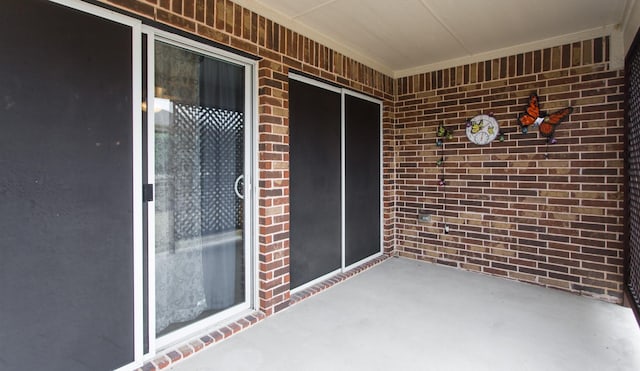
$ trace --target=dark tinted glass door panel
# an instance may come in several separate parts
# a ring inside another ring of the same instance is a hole
[[[340,268],[341,262],[341,94],[295,80],[289,80],[290,142],[290,261],[291,288],[297,287]]]
[[[347,266],[380,252],[380,133],[380,104],[346,94],[345,99],[345,234],[345,262]]]
[[[21,0],[3,0],[0,4],[0,167],[0,361],[1,370],[104,370],[117,368],[134,361],[132,148],[132,32],[129,27],[45,1]]]

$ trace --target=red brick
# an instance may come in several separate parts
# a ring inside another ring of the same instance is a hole
[[[623,72],[608,69],[609,37],[574,43],[421,74],[395,80],[227,0],[158,1],[111,0],[107,2],[143,16],[262,57],[259,66],[259,180],[259,250],[264,258],[280,265],[263,267],[271,270],[258,272],[260,290],[271,290],[272,299],[260,302],[261,307],[268,315],[288,306],[288,240],[288,171],[274,168],[273,162],[288,162],[287,116],[289,68],[297,69],[384,100],[385,182],[385,249],[395,246],[401,255],[457,267],[475,267],[486,273],[505,276],[515,268],[536,278],[549,277],[573,284],[572,289],[593,295],[611,295],[610,300],[617,301],[620,295],[621,254],[617,256],[623,203],[615,196],[622,188],[622,106]],[[548,147],[534,128],[526,135],[520,134],[515,117],[525,109],[529,92],[541,92],[542,109],[551,111],[576,102],[593,100],[588,104],[575,104],[570,120],[557,127],[558,144]],[[494,142],[483,147],[468,143],[464,119],[493,110],[507,136],[504,143]],[[454,140],[445,142],[445,189],[437,185],[441,172],[433,165],[438,154],[434,132],[440,120],[454,129]],[[417,231],[417,213],[430,206],[438,220],[433,231],[426,225]],[[606,192],[605,198],[582,197],[580,192]],[[450,224],[452,231],[448,236],[439,232],[443,223]],[[543,266],[527,267],[528,262],[542,262]],[[601,274],[613,274],[613,281],[604,280]],[[578,265],[567,271],[565,261]],[[580,281],[584,276],[593,281]]]

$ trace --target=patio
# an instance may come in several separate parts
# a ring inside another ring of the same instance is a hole
[[[257,370],[579,370],[640,370],[640,331],[630,309],[596,300],[559,291],[401,258],[390,258],[367,271],[308,299],[180,362],[169,369],[176,371]]]

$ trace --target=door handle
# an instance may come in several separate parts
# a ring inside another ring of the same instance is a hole
[[[152,184],[143,184],[142,194],[143,196],[143,202],[150,202],[154,201],[154,185]]]
[[[238,198],[243,199],[244,199],[244,195],[241,194],[239,189],[238,187],[240,182],[244,177],[244,175],[240,175],[235,181],[234,188],[234,190]]]

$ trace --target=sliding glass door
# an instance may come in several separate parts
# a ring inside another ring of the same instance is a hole
[[[37,0],[1,0],[0,5],[0,129],[0,370],[110,370],[132,363],[140,353],[138,345],[137,301],[139,276],[136,267],[139,249],[136,226],[141,210],[138,200],[140,184],[137,180],[135,155],[139,149],[139,106],[139,82],[135,73],[141,63],[135,51],[140,41],[139,22],[88,5],[81,11],[62,4]]]
[[[290,275],[291,287],[295,290],[301,290],[338,273],[378,256],[382,253],[381,226],[382,205],[381,150],[381,114],[382,104],[379,100],[302,76],[290,72],[289,87],[290,198]]]
[[[154,331],[161,344],[192,331],[202,322],[232,309],[248,308],[247,263],[249,231],[248,226],[250,206],[245,179],[250,178],[247,165],[249,144],[250,91],[246,90],[251,77],[250,66],[227,61],[179,44],[155,40],[153,47],[153,111],[153,130],[148,131],[153,137],[153,156],[149,156],[155,180],[154,221],[150,229],[154,239],[153,259],[155,302]]]

